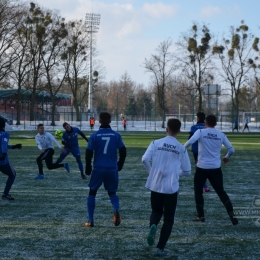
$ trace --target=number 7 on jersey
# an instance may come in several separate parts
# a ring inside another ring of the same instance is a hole
[[[106,142],[103,152],[103,154],[107,154],[107,149],[110,139],[110,137],[102,137],[102,140],[105,140]]]

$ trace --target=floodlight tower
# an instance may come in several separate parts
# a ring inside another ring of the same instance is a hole
[[[88,99],[89,109],[90,113],[93,113],[92,97],[93,91],[93,87],[92,68],[92,35],[93,33],[97,33],[99,28],[98,27],[100,23],[100,14],[88,13],[87,13],[85,18],[86,30],[89,34],[90,32],[90,49],[89,72],[89,95]]]

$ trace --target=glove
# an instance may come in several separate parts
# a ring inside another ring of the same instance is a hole
[[[117,164],[118,168],[118,172],[122,170],[123,167],[122,162],[121,164],[118,160]]]
[[[7,153],[3,153],[1,157],[0,156],[0,161],[1,161],[5,160]]]
[[[16,145],[12,145],[12,149],[21,149],[22,148],[22,144],[14,144]]]
[[[93,165],[90,164],[86,165],[85,172],[85,174],[89,176],[90,174],[91,176],[92,170],[92,166]]]

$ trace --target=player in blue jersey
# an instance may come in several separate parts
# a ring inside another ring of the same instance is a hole
[[[118,188],[118,172],[122,170],[126,156],[126,148],[119,133],[112,130],[110,126],[111,120],[111,115],[106,112],[101,112],[99,116],[99,122],[101,125],[99,130],[91,135],[89,141],[86,151],[85,160],[86,158],[86,167],[85,171],[86,175],[91,175],[89,186],[90,189],[87,201],[88,217],[88,222],[84,225],[87,227],[94,227],[95,197],[99,187],[103,184],[108,193],[112,205],[114,210],[114,223],[117,227],[121,222],[121,218],[119,212],[119,199],[116,193]],[[94,153],[93,170],[92,172],[92,159]],[[117,157],[117,152],[119,152],[119,161]]]
[[[189,138],[188,138],[189,140],[198,129],[205,129],[205,114],[202,112],[198,112],[197,115],[197,124],[191,126]],[[198,141],[193,144],[192,145],[192,150],[191,150],[193,154],[195,162],[195,166],[197,164],[198,158]],[[210,192],[210,190],[205,182],[204,187],[204,191],[206,192]]]
[[[8,149],[20,149],[22,148],[22,144],[10,145],[8,144],[10,137],[10,135],[6,132],[5,131],[5,123],[4,119],[0,118],[0,171],[4,174],[8,176],[4,191],[2,195],[2,199],[7,200],[14,200],[14,199],[9,193],[16,176],[16,172],[15,170],[9,162],[8,153],[7,155]]]
[[[66,122],[63,123],[63,128],[66,130],[63,135],[62,140],[62,144],[63,144],[66,151],[61,153],[59,158],[57,159],[56,164],[58,164],[62,162],[67,155],[71,153],[75,157],[78,164],[79,170],[80,170],[82,179],[86,179],[86,177],[84,173],[84,169],[83,164],[81,160],[81,155],[79,146],[78,141],[78,134],[84,139],[88,142],[88,139],[80,129],[76,127],[72,127]]]

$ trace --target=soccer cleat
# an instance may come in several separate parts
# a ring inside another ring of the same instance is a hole
[[[115,226],[119,226],[121,222],[121,220],[120,213],[117,211],[115,211],[114,214],[114,222]]]
[[[85,227],[94,227],[94,222],[86,222],[85,225]]]
[[[44,179],[44,175],[40,174],[39,174],[33,179]]]
[[[3,201],[4,200],[14,200],[14,198],[9,194],[5,195],[4,193],[2,196]]]
[[[205,222],[205,218],[203,217],[197,217],[192,220],[195,222]]]
[[[238,224],[238,220],[235,216],[233,212],[231,212],[230,211],[229,216],[233,225],[237,225]]]
[[[157,227],[154,223],[152,226],[151,224],[150,230],[148,235],[147,240],[148,245],[152,246],[154,243],[156,233]]]
[[[204,192],[210,192],[210,190],[207,186],[205,189],[204,187]]]
[[[64,163],[64,168],[68,171],[66,172],[70,173],[70,167],[68,163]]]
[[[158,248],[155,254],[157,256],[164,256],[164,250]]]
[[[82,173],[81,174],[81,178],[83,179],[87,179],[86,175]]]

